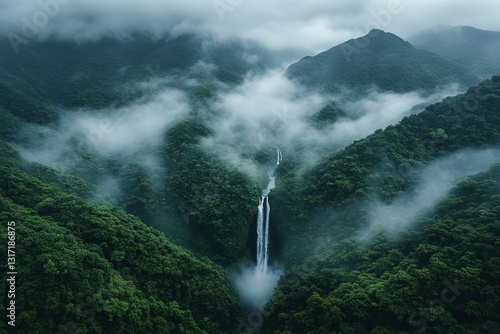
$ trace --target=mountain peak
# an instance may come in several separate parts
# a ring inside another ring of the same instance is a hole
[[[382,33],[387,33],[384,30],[378,29],[375,28],[375,29],[370,30],[368,34],[366,35],[376,35]]]
[[[353,44],[358,47],[366,44],[366,47],[374,48],[383,47],[398,47],[413,48],[410,44],[395,34],[378,29],[372,29],[369,33],[364,36],[354,39],[345,42]]]
[[[387,32],[383,30],[379,29],[371,29],[365,36],[359,37],[362,38],[371,37],[375,37],[388,38],[386,37],[396,38],[402,40],[400,37],[390,32]]]
[[[303,59],[288,68],[287,73],[290,77],[295,78],[307,86],[328,92],[334,92],[344,86],[358,91],[363,90],[371,86],[376,86],[384,90],[403,92],[421,89],[427,90],[443,84],[456,83],[471,84],[475,81],[465,69],[432,53],[416,49],[408,42],[396,35],[379,29],[373,29],[367,35],[347,41],[315,56]]]

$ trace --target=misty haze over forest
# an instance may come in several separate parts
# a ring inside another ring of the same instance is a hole
[[[499,333],[500,149],[500,31],[497,2],[383,0],[330,2],[216,0],[197,3],[150,0],[140,2],[45,0],[24,2],[0,2],[0,214],[7,257],[2,263],[5,312],[1,332],[52,333],[456,333]]]

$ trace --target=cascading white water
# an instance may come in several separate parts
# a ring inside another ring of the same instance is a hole
[[[263,272],[267,271],[268,263],[269,236],[269,220],[270,208],[268,198],[267,196],[261,196],[259,201],[257,221],[257,267],[256,265],[257,270]],[[266,209],[264,213],[264,205]]]
[[[270,206],[268,201],[268,197],[266,195],[266,206],[267,210],[266,211],[265,230],[265,237],[264,244],[265,242],[264,249],[264,260],[265,270],[267,270],[268,259],[269,239],[269,222],[270,210]]]
[[[265,240],[264,231],[264,199],[268,197],[261,196],[258,207],[257,224],[257,270],[262,271],[266,271],[267,264],[264,260],[264,255],[265,251],[264,246],[264,238]]]
[[[257,220],[257,263],[256,270],[262,272],[266,272],[268,268],[269,252],[269,226],[270,208],[268,196],[269,192],[275,187],[275,179],[273,175],[274,169],[268,174],[269,178],[269,182],[259,201]],[[277,147],[277,166],[282,159],[282,152]],[[264,212],[264,205],[266,210]]]
[[[277,165],[279,165],[281,160],[282,160],[282,152],[278,147],[277,150]]]

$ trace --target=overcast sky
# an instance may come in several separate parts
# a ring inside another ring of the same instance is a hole
[[[256,40],[272,49],[300,48],[310,53],[314,53],[327,49],[348,39],[361,36],[375,27],[394,33],[404,38],[415,32],[441,24],[452,25],[468,25],[488,30],[500,31],[500,2],[496,0],[418,0],[311,0],[307,1],[299,0],[145,0],[138,1],[122,0],[0,0],[0,32],[5,36],[10,32],[29,38],[43,38],[51,34],[80,39],[112,34],[122,37],[135,30],[156,34],[170,33],[177,34],[186,32],[211,33],[221,37],[230,37],[234,36]]]

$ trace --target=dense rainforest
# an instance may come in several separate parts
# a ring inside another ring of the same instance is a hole
[[[291,270],[281,280],[277,290],[264,311],[265,319],[263,333],[472,333],[498,333],[500,321],[498,314],[500,278],[498,252],[500,205],[500,164],[489,170],[461,182],[431,214],[420,217],[416,228],[407,231],[396,240],[384,234],[378,234],[367,244],[361,244],[352,238],[345,238],[320,251],[305,262]],[[340,218],[336,224],[346,224],[349,220]]]
[[[126,331],[139,332],[204,333],[226,333],[233,327],[233,320],[239,313],[238,302],[223,270],[207,260],[196,259],[192,254],[176,246],[163,235],[122,210],[96,205],[63,191],[66,183],[73,183],[62,175],[56,175],[66,182],[50,185],[25,172],[15,151],[2,144],[0,205],[2,221],[14,221],[17,235],[16,252],[18,275],[16,304],[20,311],[16,327],[18,333],[122,333]],[[2,280],[2,290],[6,291],[7,280]]]
[[[252,128],[230,123],[229,132],[242,135],[239,144],[227,137],[216,153],[206,143],[217,136],[218,126],[232,116],[220,106],[253,75],[261,74],[274,65],[271,53],[251,43],[204,41],[192,34],[158,41],[138,35],[126,41],[109,39],[80,44],[51,39],[26,45],[18,60],[9,57],[6,45],[0,46],[0,216],[2,223],[15,222],[17,271],[17,333],[374,333],[500,333],[500,284],[499,252],[500,216],[500,78],[487,65],[475,72],[463,62],[416,48],[394,35],[376,30],[359,40],[352,40],[290,66],[284,76],[311,95],[323,97],[320,107],[299,120],[327,139],[338,124],[363,118],[349,103],[332,95],[345,87],[351,100],[375,89],[383,96],[416,92],[426,97],[443,85],[454,83],[471,88],[460,94],[429,105],[415,107],[399,121],[353,141],[348,145],[321,144],[321,157],[313,163],[306,163],[307,141],[282,144],[284,159],[276,161],[277,144],[271,143],[255,148],[244,137]],[[254,263],[258,201],[269,175],[270,165],[277,185],[269,194],[271,230],[270,263],[284,272],[264,309],[243,304],[233,278],[242,263]],[[158,123],[168,114],[176,114],[151,135],[142,123],[145,118]],[[123,131],[113,146],[106,146],[116,129]],[[259,121],[259,127],[271,132],[280,127]],[[2,280],[2,300],[7,301],[8,281]],[[276,108],[252,96],[259,108]],[[248,54],[258,55],[259,62],[248,62]],[[121,128],[123,118],[133,125]],[[1,262],[0,269],[7,273],[6,261]],[[2,229],[2,240],[7,240],[7,229]]]

